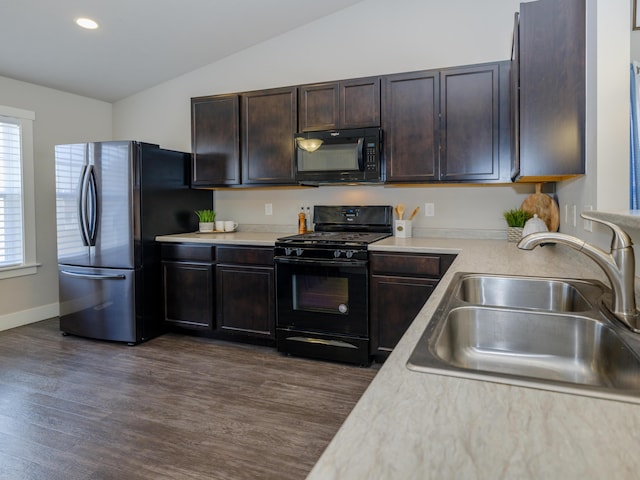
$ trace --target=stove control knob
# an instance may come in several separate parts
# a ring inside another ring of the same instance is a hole
[[[356,251],[351,250],[344,252],[346,253],[346,257],[348,258],[352,258],[355,252]]]
[[[339,258],[341,256],[342,252],[343,251],[337,250],[335,250],[334,253],[334,258]]]
[[[295,250],[297,256],[301,256],[304,250],[301,248],[297,248],[296,251]]]
[[[285,250],[285,256],[290,256],[292,253],[293,249],[291,248],[286,247]]]

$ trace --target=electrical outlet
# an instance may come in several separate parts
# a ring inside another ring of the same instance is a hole
[[[585,231],[593,232],[593,225],[592,221],[585,219],[583,219],[583,227]],[[584,212],[593,210],[593,207],[590,205],[585,205],[583,211]]]
[[[431,217],[435,216],[435,207],[434,203],[425,203],[425,217]]]
[[[268,215],[273,215],[273,208],[272,203],[266,203],[265,206],[265,215],[270,216]]]

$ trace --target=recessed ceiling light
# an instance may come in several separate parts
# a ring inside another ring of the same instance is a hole
[[[97,29],[99,26],[97,22],[91,19],[82,17],[81,18],[77,18],[75,22],[79,26],[83,28],[93,30],[93,29]]]

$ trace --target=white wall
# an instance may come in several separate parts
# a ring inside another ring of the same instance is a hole
[[[587,0],[587,20],[588,28],[587,51],[587,77],[586,176],[558,183],[558,196],[562,218],[561,231],[583,238],[608,249],[611,236],[608,228],[594,225],[593,233],[585,232],[583,219],[578,218],[574,227],[572,215],[565,215],[567,205],[570,213],[575,204],[578,215],[589,205],[598,210],[611,211],[627,210],[629,206],[629,75],[631,18],[628,0]]]
[[[41,264],[36,274],[0,280],[0,330],[58,315],[58,294],[55,207],[54,145],[61,143],[110,140],[112,133],[112,105],[107,103],[5,78],[0,76],[0,105],[35,111],[34,136],[36,231],[37,261]]]
[[[366,0],[354,6],[146,91],[114,104],[114,136],[119,137],[142,137],[175,149],[190,150],[190,97],[233,92],[339,79],[510,59],[514,11],[519,10],[519,0],[491,0],[480,2],[453,0],[445,2]],[[503,211],[520,205],[534,187],[509,185],[498,187],[414,187],[410,188],[322,187],[314,189],[215,191],[215,207],[220,217],[235,218],[241,224],[259,224],[295,227],[299,205],[329,204],[362,202],[381,204],[405,203],[408,209],[429,202],[435,203],[436,217],[429,218],[419,215],[414,226],[438,235],[452,229],[482,230],[481,236],[504,235]],[[273,216],[264,216],[264,203],[273,203]]]
[[[630,40],[631,54],[630,58],[633,60],[640,61],[640,30],[631,30]],[[633,0],[628,0],[631,22],[633,22]],[[633,23],[630,24],[633,25]]]

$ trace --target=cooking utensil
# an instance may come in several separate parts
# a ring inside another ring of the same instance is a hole
[[[416,215],[417,214],[420,207],[419,206],[414,209],[409,218],[409,221],[411,221]]]
[[[398,219],[402,221],[403,217],[405,210],[405,206],[402,204],[398,204],[396,208],[396,212],[398,216]]]
[[[550,232],[557,232],[559,225],[559,209],[557,204],[553,198],[546,194],[541,193],[542,183],[536,183],[536,192],[525,199],[521,205],[521,209],[532,214],[535,214],[546,223],[547,227]]]

